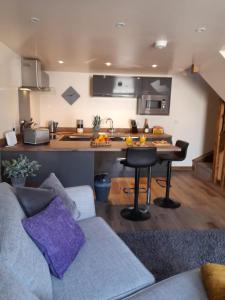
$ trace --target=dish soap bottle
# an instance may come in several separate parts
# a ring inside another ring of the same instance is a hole
[[[149,120],[145,119],[144,128],[144,133],[149,133],[150,129],[149,128],[148,121]]]

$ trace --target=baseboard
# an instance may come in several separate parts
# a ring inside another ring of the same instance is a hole
[[[191,166],[172,166],[172,170],[175,171],[192,171],[193,169],[193,167]]]

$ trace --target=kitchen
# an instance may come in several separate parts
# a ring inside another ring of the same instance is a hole
[[[188,77],[193,80],[192,85],[199,87],[193,79],[196,75],[189,73],[171,77],[147,76],[143,77],[125,76],[107,76],[59,72],[49,73],[50,81],[50,87],[44,88],[39,92],[35,85],[37,81],[31,82],[33,75],[32,70],[27,67],[29,63],[34,64],[38,62],[34,60],[26,60],[22,59],[22,87],[19,92],[20,114],[20,120],[28,120],[32,117],[36,123],[43,127],[48,127],[49,122],[52,118],[59,122],[58,133],[65,131],[71,131],[74,135],[77,125],[77,119],[83,119],[84,132],[90,134],[92,125],[93,118],[95,113],[101,115],[101,131],[109,132],[111,124],[105,122],[109,116],[113,121],[113,125],[115,129],[114,136],[125,136],[130,134],[135,135],[135,128],[132,130],[130,123],[130,118],[137,120],[137,125],[140,136],[144,131],[144,121],[148,121],[149,127],[153,127],[157,125],[164,125],[166,131],[170,135],[151,135],[151,140],[166,140],[169,142],[176,141],[176,136],[180,126],[185,127],[185,132],[182,133],[188,140],[193,139],[190,147],[198,151],[196,143],[200,139],[198,135],[193,137],[192,133],[196,124],[193,122],[187,130],[184,120],[179,120],[180,113],[176,114],[176,119],[171,117],[177,109],[185,109],[186,100],[183,93],[180,99],[176,99],[177,88],[184,89]],[[65,179],[65,175],[60,174],[60,178],[65,186],[84,184],[89,184],[93,186],[94,175],[103,172],[109,172],[112,177],[118,177],[132,174],[128,171],[124,172],[119,165],[118,159],[125,154],[112,151],[107,155],[107,159],[102,159],[101,152],[97,151],[94,158],[89,156],[84,158],[85,163],[77,168],[81,170],[78,176],[72,174],[76,168],[77,159],[71,158],[68,153],[64,162],[64,168],[58,166],[56,171],[64,169],[68,170],[66,162],[74,161],[74,166],[69,173],[66,172],[68,179]],[[144,111],[140,106],[148,107],[149,101],[144,100],[142,95],[151,95],[152,92],[154,97],[167,97],[166,106],[161,100],[157,101],[158,109],[148,111]],[[55,148],[61,151],[66,148],[72,149],[78,147],[71,142],[62,143],[61,138],[56,141],[52,141],[49,148]],[[40,183],[46,175],[50,167],[54,171],[53,165],[49,166],[49,157],[41,164],[45,165],[37,181]],[[38,148],[25,146],[21,149],[18,145],[14,150],[27,152],[29,150],[47,151],[49,147],[38,146]],[[71,98],[71,89],[77,93],[76,101],[68,102],[66,91]],[[162,170],[157,170],[154,175],[165,175],[165,166],[157,167]],[[196,104],[191,115],[197,114],[200,120],[201,116],[200,110],[196,108]],[[192,164],[190,157],[188,161],[182,162],[186,167]],[[184,81],[183,86],[176,83],[178,78]],[[54,82],[54,75],[61,78],[58,83]],[[163,94],[166,96],[154,96],[154,94]],[[95,167],[94,174],[92,167],[95,160]],[[117,90],[111,88],[115,86],[116,81]],[[196,95],[200,96],[196,87]],[[191,148],[188,155],[192,157],[191,152]],[[7,159],[6,153],[2,156]],[[79,156],[78,161],[83,162]],[[112,89],[106,92],[106,88]],[[166,108],[161,108],[164,104]],[[32,87],[32,90],[26,90]],[[156,90],[161,88],[160,92]],[[10,152],[11,148],[6,151]],[[189,107],[190,103],[186,103]],[[87,162],[89,158],[89,166]]]
[[[56,20],[63,21],[59,15],[52,19],[28,17],[29,8],[20,13],[22,18],[26,15],[27,25],[21,24],[25,35],[31,36],[30,43],[31,47],[26,47],[26,43],[22,44],[20,50],[16,51],[16,37],[13,42],[2,33],[2,40],[0,44],[1,66],[2,73],[0,77],[1,87],[1,111],[0,134],[1,144],[4,145],[4,133],[14,127],[19,134],[19,120],[31,118],[41,127],[48,127],[49,121],[53,120],[58,122],[58,132],[76,133],[77,120],[83,120],[84,131],[91,131],[93,116],[100,115],[103,120],[101,125],[104,132],[108,132],[111,125],[105,122],[108,118],[112,119],[116,134],[124,135],[130,131],[130,120],[136,120],[138,129],[142,134],[146,117],[149,127],[161,126],[174,144],[179,138],[190,142],[186,160],[174,163],[174,167],[189,171],[192,167],[192,160],[212,150],[214,145],[216,122],[220,98],[204,80],[203,73],[196,71],[199,60],[195,60],[196,65],[192,66],[193,61],[187,54],[184,60],[186,49],[182,50],[182,55],[171,55],[173,51],[172,37],[166,39],[166,47],[162,49],[155,47],[161,39],[160,31],[165,27],[157,21],[156,36],[152,34],[147,47],[144,42],[133,43],[138,35],[134,28],[134,24],[124,22],[124,25],[118,25],[119,21],[102,16],[108,29],[107,34],[113,40],[115,36],[122,45],[133,45],[126,51],[121,49],[120,55],[106,42],[106,38],[98,25],[98,14],[96,8],[92,12],[97,18],[87,18],[92,25],[84,29],[87,39],[92,37],[94,32],[101,42],[92,44],[100,48],[88,52],[84,46],[86,44],[78,32],[82,32],[82,21],[76,11],[77,31],[74,31],[74,43],[72,48],[60,46],[68,44],[63,35],[59,35],[60,44],[55,34]],[[93,95],[93,75],[106,76],[133,77],[137,78],[148,77],[172,78],[169,115],[142,115],[137,112],[137,97],[109,97]],[[27,111],[19,108],[18,99],[18,88],[22,86],[21,79],[21,56],[30,57],[40,57],[43,67],[49,76],[49,90],[43,91],[19,91],[19,98],[24,100],[29,107]],[[93,185],[93,174],[112,169],[104,168],[94,171],[94,165],[101,155],[101,153],[95,156],[83,157],[72,158],[67,155],[64,170],[65,174],[71,160],[79,160],[83,167],[79,168],[79,172],[90,167],[91,171],[87,177],[85,173],[77,175],[77,185],[85,182]],[[62,96],[71,87],[80,95],[71,106]],[[54,170],[59,160],[55,152],[55,158],[49,154],[43,162]],[[141,18],[137,24],[142,28],[142,33],[148,35],[149,27],[146,23],[149,18],[149,13],[147,18]],[[37,159],[41,157],[41,151],[34,151],[36,146],[26,146],[27,151],[23,149],[28,155],[35,154]],[[185,30],[191,30],[192,39],[202,39],[202,35],[186,24]],[[63,22],[65,31],[70,32],[72,19],[67,23]],[[138,48],[140,53],[139,58],[131,57],[127,52],[134,53]],[[44,39],[39,39],[39,49],[35,48],[35,39],[41,34]],[[121,19],[126,16],[127,10],[123,7],[120,14]],[[117,162],[117,156],[122,157],[118,152],[108,165],[113,165],[112,160]],[[39,149],[47,154],[45,146],[39,145]],[[70,185],[75,183],[71,178],[66,184]],[[56,171],[64,169],[60,163]],[[4,155],[13,149],[3,150]],[[122,173],[114,168],[115,175]],[[22,112],[28,115],[22,117],[18,115]],[[84,13],[89,15],[91,8]],[[13,26],[8,23],[9,18],[6,22],[8,27]],[[144,5],[141,10],[145,16]],[[136,58],[139,62],[139,66],[135,62]],[[14,28],[17,28],[15,19]],[[76,170],[75,164],[72,169]],[[144,52],[141,56],[142,48]],[[45,43],[48,39],[49,43]],[[54,143],[58,141],[50,141]]]

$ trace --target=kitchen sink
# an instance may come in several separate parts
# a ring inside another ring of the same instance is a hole
[[[92,136],[88,136],[72,135],[65,135],[59,140],[62,141],[90,141],[91,137]]]
[[[91,136],[72,135],[65,135],[59,140],[62,141],[89,141],[91,140]],[[125,141],[126,137],[122,136],[109,136],[110,140],[113,141]],[[139,140],[139,137],[136,136],[131,138],[135,141]]]

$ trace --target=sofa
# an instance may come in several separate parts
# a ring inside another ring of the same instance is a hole
[[[58,279],[50,274],[47,262],[37,247],[24,230],[21,221],[25,215],[11,186],[6,183],[0,183],[0,300],[77,300],[126,299],[155,299],[159,300],[164,299],[193,299],[200,300],[207,299],[198,270],[187,272],[155,284],[154,276],[150,273],[102,218],[96,216],[92,189],[88,186],[66,188],[68,195],[75,201],[80,213],[78,222],[86,237],[86,242],[78,255],[64,275],[63,279]]]

